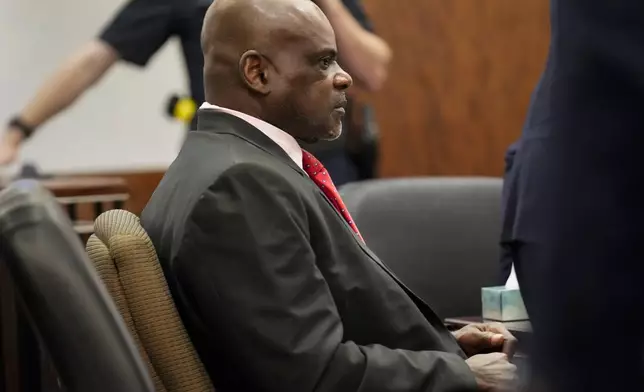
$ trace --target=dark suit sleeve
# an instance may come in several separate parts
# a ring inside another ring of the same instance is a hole
[[[370,392],[419,391],[446,392],[475,390],[474,378],[463,359],[453,354],[430,351],[416,352],[390,349],[380,345],[361,346],[343,339],[343,327],[329,286],[316,264],[316,258],[310,244],[309,217],[302,196],[280,174],[259,166],[237,165],[221,176],[200,199],[194,208],[183,246],[189,249],[191,260],[179,278],[182,291],[189,291],[194,302],[193,306],[204,325],[224,348],[222,354],[242,373],[241,377],[259,390],[273,392],[297,391],[301,392],[318,391]]]

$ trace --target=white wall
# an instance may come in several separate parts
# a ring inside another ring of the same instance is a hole
[[[64,173],[142,170],[164,168],[171,162],[179,148],[184,134],[183,125],[166,117],[164,112],[168,96],[173,93],[188,93],[179,43],[172,40],[152,59],[146,68],[138,68],[119,63],[91,90],[78,100],[74,106],[42,127],[22,151],[20,162],[33,162],[46,172]],[[123,4],[124,0],[0,0],[0,129],[4,129],[4,122],[27,102],[43,80],[55,70],[62,61],[80,45],[96,36],[118,7]]]

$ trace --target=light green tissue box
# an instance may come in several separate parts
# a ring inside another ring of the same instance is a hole
[[[482,318],[497,321],[515,321],[528,320],[528,315],[519,289],[506,289],[505,286],[498,286],[494,287],[486,287],[482,288]]]

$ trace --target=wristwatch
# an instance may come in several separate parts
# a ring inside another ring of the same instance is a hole
[[[19,116],[15,116],[9,121],[8,126],[11,127],[18,129],[22,133],[24,138],[26,139],[30,137],[34,132],[35,131],[35,127],[30,126],[25,123]]]

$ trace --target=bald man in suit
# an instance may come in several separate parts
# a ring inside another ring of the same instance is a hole
[[[182,149],[157,188],[142,215],[142,223],[154,243],[170,287],[186,327],[218,391],[309,392],[469,392],[503,389],[516,380],[515,366],[509,362],[516,341],[502,325],[475,325],[450,333],[429,306],[403,284],[384,263],[375,256],[363,240],[324,166],[310,152],[302,150],[297,141],[335,140],[341,132],[351,77],[339,66],[335,32],[321,8],[309,0],[216,0],[207,13],[203,31],[204,71],[206,102],[198,114],[198,129],[190,132]]]

